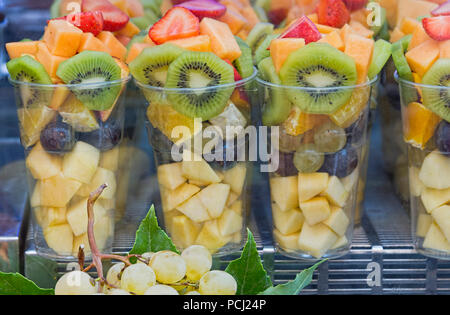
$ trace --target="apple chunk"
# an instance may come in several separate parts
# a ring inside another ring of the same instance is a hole
[[[298,241],[300,233],[300,232],[288,234],[286,235],[282,233],[278,230],[274,229],[273,233],[276,241],[283,250],[287,252],[292,252],[298,250]]]

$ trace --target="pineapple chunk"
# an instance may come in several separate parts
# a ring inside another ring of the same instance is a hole
[[[83,197],[88,197],[89,195],[103,184],[107,184],[107,187],[103,191],[99,198],[102,199],[114,199],[117,187],[115,174],[114,172],[104,168],[98,167],[90,183],[82,185],[82,186],[76,194]]]
[[[175,189],[181,185],[186,182],[186,178],[182,174],[182,163],[169,163],[171,164],[166,164],[158,166],[157,175],[159,184],[166,188],[171,190]]]
[[[419,237],[425,237],[433,221],[432,216],[427,214],[420,214],[417,219],[416,235]]]
[[[437,151],[433,151],[425,157],[421,169],[419,173],[419,178],[426,187],[437,189],[445,189],[450,188],[450,159],[442,155]]]
[[[412,195],[416,197],[420,196],[425,188],[424,184],[420,181],[419,174],[420,170],[416,167],[410,167],[409,170],[409,175],[410,191]]]
[[[346,236],[345,235],[341,235],[343,236],[340,236],[333,246],[329,249],[336,249],[344,246],[348,244],[348,240]]]
[[[344,235],[349,225],[350,221],[347,216],[342,209],[338,207],[332,206],[331,209],[331,213],[330,215],[323,223],[329,227],[337,234],[340,236]]]
[[[305,222],[300,233],[298,241],[298,248],[310,254],[316,258],[320,258],[335,244],[339,237],[328,227],[325,224],[319,223],[312,226]]]
[[[313,225],[323,221],[329,218],[331,212],[329,203],[326,198],[322,197],[316,197],[307,201],[300,203],[300,209],[301,209],[306,221],[309,225]]]
[[[174,209],[179,205],[184,202],[199,191],[200,191],[200,188],[196,186],[191,184],[186,183],[181,185],[181,186],[174,190],[168,190],[161,187],[161,196],[163,204],[163,208],[165,212],[170,211]]]
[[[26,165],[32,176],[36,179],[44,179],[52,177],[60,173],[62,168],[62,159],[58,156],[47,153],[40,143],[39,141],[33,148],[28,155],[26,159]]]
[[[341,181],[346,191],[351,192],[355,187],[358,182],[359,176],[359,168],[356,168],[351,174],[346,177],[342,178]]]
[[[196,195],[208,211],[210,217],[214,219],[219,218],[222,214],[226,205],[230,191],[230,185],[218,183],[219,184],[212,184],[208,186],[202,190]]]
[[[439,227],[442,232],[445,236],[448,241],[450,242],[450,207],[449,205],[445,205],[440,207],[433,210],[431,215],[436,223]]]
[[[84,198],[70,206],[67,211],[67,220],[75,236],[78,236],[87,232],[88,219],[87,210],[87,198]],[[94,216],[94,220],[95,224],[98,224],[107,217],[107,212],[99,203],[95,203],[93,208]]]
[[[426,235],[423,243],[423,247],[426,248],[437,250],[441,251],[450,252],[450,243],[446,238],[436,223],[433,222],[430,227]]]
[[[231,206],[239,197],[239,195],[231,191],[230,190],[226,204],[227,207]]]
[[[78,141],[75,145],[71,152],[66,154],[63,159],[63,172],[66,177],[77,180],[83,183],[89,184],[97,169],[99,163],[100,157],[100,152],[98,149],[91,145],[81,141]]]
[[[298,241],[300,233],[299,232],[286,235],[282,233],[278,230],[274,228],[273,232],[275,240],[284,251],[289,252],[293,252],[297,250],[298,250]]]
[[[239,200],[235,202],[229,207],[229,209],[234,211],[238,214],[242,216],[243,209],[242,202],[243,201]]]
[[[165,212],[164,215],[164,219],[165,229],[170,233],[173,231],[172,226],[173,218],[175,218],[177,216],[184,216],[184,214],[177,210],[171,210],[173,211]]]
[[[218,225],[217,220],[212,220],[204,223],[202,228],[195,242],[195,244],[204,246],[208,249],[213,253],[217,251],[231,240],[231,236],[224,236],[220,233]]]
[[[119,166],[119,159],[120,151],[119,146],[115,146],[114,148],[105,152],[102,152],[100,158],[99,167],[101,167],[109,170],[114,172],[118,170]]]
[[[188,200],[181,204],[176,207],[176,209],[184,214],[193,221],[198,223],[206,221],[211,219],[206,208],[202,203],[198,195],[194,195],[194,196],[188,199]]]
[[[233,210],[228,209],[223,212],[223,213],[221,217],[217,220],[218,222],[219,230],[222,236],[229,236],[241,230],[243,225],[243,218]]]
[[[182,175],[190,180],[199,181],[208,184],[218,183],[222,181],[221,180],[214,170],[210,166],[202,157],[195,153],[186,150],[183,152],[182,171]]]
[[[103,217],[100,221],[94,223],[94,235],[97,246],[100,251],[103,251],[107,247],[108,240],[112,235],[113,226],[111,226],[112,222],[111,218],[107,217]],[[90,254],[90,247],[87,233],[83,234],[78,236],[74,236],[72,254],[73,256],[77,257],[80,245],[83,245],[85,254]]]
[[[345,189],[338,177],[332,175],[329,179],[327,188],[321,193],[321,195],[326,197],[330,202],[332,204],[339,207],[343,208],[348,198],[349,194]]]
[[[72,252],[73,238],[73,234],[71,228],[69,224],[63,224],[59,225],[50,226],[43,230],[44,238],[50,248],[54,250],[57,254],[62,255],[70,255]]]
[[[232,237],[231,242],[234,243],[238,244],[241,243],[242,239],[242,232],[240,231],[235,233],[230,237]]]
[[[274,177],[270,179],[270,187],[272,200],[279,206],[281,211],[285,211],[293,209],[298,208],[298,197],[297,176],[292,176],[288,177]]]
[[[196,223],[191,220],[187,217],[183,215],[176,215],[171,220],[171,229],[172,231],[170,235],[177,247],[182,248],[186,248],[193,245],[199,233],[201,228],[201,224]]]
[[[449,202],[450,200],[450,188],[441,190],[429,188],[425,188],[422,192],[421,197],[422,202],[427,212],[430,213],[435,209],[440,206]]]
[[[48,227],[49,226],[63,224],[67,223],[66,218],[66,208],[54,208],[44,207],[40,207],[35,209],[35,214],[37,221],[42,228],[44,229]]]
[[[66,178],[61,174],[57,175],[42,181],[40,186],[41,192],[40,199],[41,197],[41,205],[48,207],[56,207],[61,208],[66,206],[82,185],[81,183],[72,179]]]
[[[305,219],[303,213],[298,209],[294,209],[286,211],[281,211],[278,206],[274,203],[272,203],[272,213],[274,225],[278,231],[279,231],[283,234],[291,234],[300,231]]]
[[[33,191],[30,198],[30,205],[32,208],[39,207],[41,204],[41,181],[37,181],[35,184]]]
[[[241,195],[244,185],[245,182],[247,169],[245,164],[244,163],[240,163],[230,169],[225,171],[223,175],[224,176],[223,181],[225,184],[229,184],[231,188],[231,191],[237,194],[237,195]]]
[[[298,195],[300,203],[308,200],[318,195],[327,188],[328,184],[328,177],[329,179],[328,173],[298,173]]]

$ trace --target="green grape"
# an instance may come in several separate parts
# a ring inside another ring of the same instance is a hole
[[[90,295],[98,293],[98,287],[93,279],[90,275],[85,272],[81,271],[73,271],[63,275],[57,282],[55,288],[55,295]]]
[[[131,295],[130,293],[124,290],[120,289],[112,289],[107,292],[107,295]]]
[[[183,295],[202,295],[197,291],[190,291],[185,294]]]
[[[179,293],[173,288],[167,285],[158,284],[149,288],[145,291],[144,295],[179,295]]]
[[[182,257],[176,253],[171,251],[166,250],[155,253],[152,257],[149,264],[156,274],[156,278],[159,283],[168,284],[176,283],[184,278],[186,274],[186,264]]]
[[[116,263],[108,270],[106,278],[108,284],[118,287],[120,287],[120,280],[119,275],[122,270],[125,266],[126,265],[122,262],[118,262],[120,263]]]
[[[205,275],[203,275],[199,282],[199,293],[202,295],[235,295],[237,290],[237,284],[235,280],[231,275],[224,271],[216,270],[207,272]]]
[[[284,152],[295,152],[300,145],[301,145],[303,137],[303,135],[301,135],[293,136],[288,134],[283,127],[280,127],[279,136],[279,144],[278,142],[279,151]]]
[[[314,144],[302,144],[297,150],[294,155],[293,160],[294,165],[300,173],[314,173],[320,169],[324,162],[324,155],[318,151]]]
[[[206,247],[199,245],[192,245],[181,252],[181,256],[184,260],[186,264],[186,275],[189,280],[199,280],[206,272],[210,271],[212,264],[212,257],[209,251]]]
[[[150,287],[156,284],[156,278],[155,273],[152,268],[144,264],[135,264],[126,268],[122,274],[121,281],[121,289],[126,291],[131,292],[142,295]]]
[[[318,151],[326,153],[334,153],[340,151],[345,146],[347,139],[346,133],[344,129],[335,125],[333,122],[329,121],[315,128],[314,138],[314,142]]]
[[[145,260],[150,261],[150,260],[154,253],[152,252],[147,252],[141,255],[140,256]],[[137,260],[137,263],[141,263],[146,264],[142,261],[140,260]]]

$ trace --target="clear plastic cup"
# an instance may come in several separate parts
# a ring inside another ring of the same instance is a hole
[[[87,199],[90,193],[104,183],[108,185],[94,207],[95,224],[94,232],[98,247],[103,252],[110,252],[114,233],[114,219],[116,196],[120,194],[118,173],[121,167],[119,158],[124,129],[124,97],[127,84],[130,78],[109,82],[72,85],[57,84],[53,85],[46,85],[9,80],[14,88],[21,139],[25,152],[25,161],[28,177],[35,246],[39,255],[64,259],[69,259],[77,256],[79,245],[84,244],[86,257],[90,254],[87,232]],[[106,111],[90,111],[79,99],[80,95],[94,94],[105,88],[117,93],[115,103]]]
[[[348,252],[352,241],[356,198],[363,160],[362,156],[367,137],[367,130],[371,91],[375,84],[376,80],[356,86],[329,88],[311,88],[276,85],[257,78],[263,125],[272,127],[269,143],[273,157],[278,157],[278,168],[269,174],[274,238],[277,250],[286,256],[310,260],[340,257]],[[319,96],[330,92],[339,93],[347,93],[348,97],[345,104],[332,114],[312,114],[303,112],[295,105],[291,103],[293,96],[302,93]],[[279,132],[279,137],[273,136],[273,132]],[[284,115],[279,113],[283,107],[285,111]]]
[[[440,259],[450,260],[450,200],[450,123],[429,109],[431,105],[436,109],[436,103],[447,97],[450,87],[417,84],[398,78],[400,90],[403,128],[403,136],[408,148],[408,160],[412,235],[417,251],[424,255]],[[444,102],[440,106],[446,106]]]
[[[250,168],[252,164],[248,157],[249,138],[246,133],[247,128],[252,126],[254,84],[255,73],[250,77],[233,83],[203,88],[189,88],[171,89],[144,85],[137,82],[148,102],[146,110],[148,137],[153,149],[161,198],[161,207],[157,207],[157,213],[166,231],[180,250],[194,244],[204,245],[214,254],[220,256],[240,250],[243,244],[248,220],[250,200]],[[225,107],[221,113],[207,120],[190,118],[174,108],[180,103],[187,104],[186,99],[192,100],[198,97],[205,99],[214,99]],[[234,132],[229,127],[235,127]]]

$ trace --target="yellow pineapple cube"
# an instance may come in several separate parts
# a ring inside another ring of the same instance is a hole
[[[217,174],[205,160],[199,155],[186,150],[183,152],[182,171],[182,175],[189,180],[193,180],[202,182],[208,184],[218,183],[222,181]]]
[[[300,203],[308,200],[318,195],[327,188],[328,184],[328,177],[329,179],[328,173],[322,173],[316,172],[318,173],[298,173],[298,195]]]
[[[115,173],[112,171],[104,168],[98,167],[93,177],[90,182],[90,183],[82,185],[82,186],[76,194],[83,197],[87,197],[98,188],[103,184],[107,184],[107,187],[103,191],[99,198],[102,199],[114,199],[117,187]]]
[[[419,237],[425,237],[433,221],[433,219],[431,215],[425,214],[421,213],[423,214],[419,214],[418,219],[417,217],[416,235]]]
[[[305,217],[299,209],[294,209],[286,211],[281,211],[278,206],[274,203],[272,203],[272,211],[273,221],[275,228],[283,234],[291,234],[300,231],[305,220]]]
[[[32,208],[41,206],[41,181],[37,181],[34,186],[33,191],[30,198],[30,205]]]
[[[420,196],[425,188],[424,184],[422,182],[419,177],[419,174],[420,170],[416,167],[410,167],[409,170],[409,176],[410,190],[412,195],[416,197]]]
[[[211,219],[208,212],[206,208],[202,203],[200,199],[197,194],[193,196],[181,204],[176,207],[176,211],[177,210],[181,212],[193,221],[198,223],[206,221]]]
[[[298,208],[298,197],[297,176],[291,176],[287,177],[272,177],[270,180],[270,187],[272,200],[278,205],[281,211],[285,211],[293,209]]]
[[[332,204],[339,207],[343,208],[348,198],[349,194],[345,189],[338,177],[334,176],[330,176],[329,179],[327,188],[321,193],[321,195],[326,197],[329,201]]]
[[[309,225],[313,225],[323,221],[329,218],[331,211],[330,206],[326,198],[322,197],[315,197],[307,201],[300,203],[300,209],[301,209],[306,221]]]
[[[72,253],[73,239],[73,234],[69,224],[62,224],[60,225],[55,225],[47,227],[43,230],[44,238],[48,246],[58,254],[61,255],[69,255]]]
[[[217,220],[220,233],[224,236],[229,236],[241,230],[243,226],[243,219],[241,215],[230,209],[228,209],[223,212],[222,216],[218,219]]]
[[[62,174],[59,174],[50,178],[42,180],[40,187],[41,193],[40,198],[42,206],[50,207],[54,207],[61,208],[66,206],[82,185],[79,181],[64,177]]]
[[[234,211],[238,214],[242,216],[243,211],[243,207],[242,202],[241,200],[236,200],[232,205],[228,207],[229,209]]]
[[[231,240],[231,236],[223,236],[220,232],[217,220],[212,220],[204,223],[202,228],[194,244],[203,245],[213,253],[217,251]]]
[[[166,211],[170,211],[174,209],[179,205],[184,202],[199,191],[200,191],[200,188],[196,186],[191,184],[186,183],[173,190],[163,189],[165,188],[161,187],[161,196],[163,204],[163,209],[166,213]]]
[[[223,175],[224,176],[223,181],[225,184],[229,184],[231,188],[231,191],[237,194],[237,195],[241,195],[245,182],[247,169],[245,164],[244,163],[240,163],[230,169],[225,171]]]
[[[338,237],[329,227],[322,223],[319,223],[312,226],[305,222],[300,233],[298,241],[298,248],[308,253],[316,258],[320,258],[335,244],[338,239]]]
[[[62,161],[61,157],[46,152],[42,146],[39,141],[33,148],[28,155],[26,159],[26,165],[28,169],[32,175],[34,179],[44,179],[52,177],[60,173],[62,168]]]
[[[425,186],[429,188],[440,189],[445,189],[450,188],[450,158],[447,157],[441,154],[437,151],[433,151],[424,158],[421,169],[419,173],[419,178]]]
[[[226,204],[227,207],[231,206],[239,197],[240,196],[232,191],[230,191]]]
[[[81,141],[78,141],[75,145],[71,152],[67,153],[63,159],[63,172],[66,177],[77,180],[77,181],[88,184],[90,182],[96,171],[100,160],[100,152],[98,149],[91,145]]]
[[[175,215],[171,220],[171,231],[170,235],[177,247],[182,248],[186,248],[194,244],[202,226],[202,225],[194,222],[184,215]]]
[[[99,167],[101,167],[109,170],[114,172],[118,170],[119,166],[119,162],[120,150],[119,146],[116,146],[112,149],[101,153],[100,158]]]
[[[230,191],[230,185],[219,183],[215,183],[217,184],[212,184],[203,189],[196,195],[208,211],[210,217],[214,219],[215,218],[219,218],[222,214],[226,205]]]
[[[67,211],[67,220],[75,236],[78,236],[87,232],[88,219],[87,208],[87,198],[84,198],[70,206]],[[94,216],[94,220],[95,224],[98,224],[107,217],[107,212],[99,203],[95,203],[93,208]]]
[[[426,235],[423,243],[423,247],[426,248],[437,250],[441,251],[450,252],[450,243],[442,232],[437,224],[433,222],[430,227]]]
[[[439,227],[442,232],[445,236],[448,241],[450,242],[450,206],[448,205],[444,205],[440,207],[433,210],[431,214],[433,219]]]
[[[348,240],[346,236],[345,235],[341,235],[343,236],[340,236],[333,246],[329,249],[336,249],[347,245],[348,244]]]
[[[293,233],[286,235],[282,233],[278,230],[274,228],[273,233],[275,240],[284,251],[289,252],[293,252],[297,250],[298,250],[298,241],[300,233],[301,232]]]
[[[182,163],[169,163],[171,164],[166,164],[158,166],[157,175],[158,179],[158,183],[166,188],[171,190],[175,189],[181,185],[186,182],[186,178],[182,174]]]
[[[340,236],[343,236],[346,232],[350,222],[349,218],[347,216],[342,209],[338,207],[332,206],[330,215],[323,223],[333,230],[334,232]]]
[[[438,207],[447,203],[450,201],[450,188],[444,189],[440,189],[424,188],[421,194],[421,199],[424,206],[427,212],[430,213],[435,209]]]
[[[48,227],[49,226],[62,224],[67,223],[66,218],[66,208],[56,208],[44,207],[40,207],[35,209],[35,214],[37,221],[42,228],[44,229]]]

